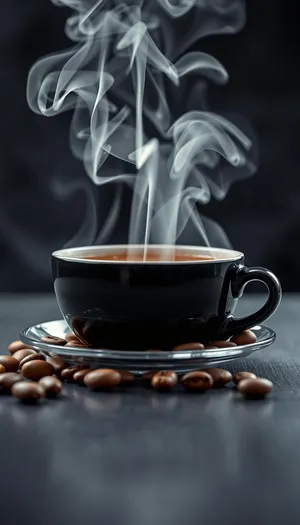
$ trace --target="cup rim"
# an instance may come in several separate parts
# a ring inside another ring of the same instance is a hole
[[[188,245],[180,245],[176,246],[176,250],[188,252],[192,251],[203,255],[208,254],[212,255],[214,258],[208,260],[166,261],[158,261],[110,260],[98,260],[86,259],[85,257],[100,254],[98,252],[107,254],[127,250],[129,244],[118,244],[114,245],[108,245],[86,246],[56,250],[52,253],[52,257],[68,262],[89,264],[96,265],[156,265],[162,265],[199,264],[203,265],[215,263],[234,262],[244,257],[242,252],[230,249],[211,247],[203,247]],[[162,246],[167,249],[173,249],[175,246],[163,245],[153,245],[148,248],[161,250]],[[132,245],[132,249],[140,250],[144,249],[144,245]]]

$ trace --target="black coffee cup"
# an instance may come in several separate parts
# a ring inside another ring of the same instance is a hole
[[[136,350],[155,349],[170,350],[178,345],[196,341],[206,343],[214,340],[227,339],[231,336],[265,321],[275,312],[280,303],[282,293],[279,281],[269,270],[260,267],[248,268],[244,265],[244,256],[241,252],[221,249],[186,246],[176,247],[176,255],[190,260],[181,260],[174,262],[159,260],[145,262],[136,260],[92,260],[85,257],[108,257],[126,252],[128,246],[117,246],[87,247],[60,250],[53,253],[52,260],[54,287],[59,307],[69,326],[79,338],[91,347],[124,350]],[[257,311],[243,318],[234,318],[234,311],[246,285],[253,281],[262,281],[268,289],[268,298],[264,306]],[[167,247],[150,247],[158,254]],[[197,258],[212,255],[214,259],[202,260]],[[132,249],[140,251],[141,247],[137,246]]]

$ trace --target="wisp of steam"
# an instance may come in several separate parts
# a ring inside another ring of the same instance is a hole
[[[218,84],[227,83],[228,75],[221,63],[209,54],[190,49],[201,38],[212,34],[236,32],[243,26],[245,13],[244,2],[240,0],[52,0],[57,6],[67,6],[73,10],[66,23],[66,35],[76,44],[68,50],[41,59],[31,69],[28,80],[27,96],[30,107],[35,112],[49,117],[73,109],[70,142],[74,155],[82,160],[87,174],[96,186],[127,183],[132,189],[131,213],[127,246],[144,245],[144,258],[150,243],[174,247],[189,221],[201,236],[203,244],[209,245],[210,240],[198,210],[199,204],[206,205],[213,197],[220,200],[224,198],[232,182],[250,175],[255,169],[251,154],[252,141],[230,121],[208,110],[202,100],[202,83],[208,79]],[[107,231],[111,231],[117,221],[121,206],[119,201],[112,209],[106,224]],[[189,95],[193,91],[196,95],[196,105],[185,112]],[[169,250],[168,257],[173,258],[173,250]]]

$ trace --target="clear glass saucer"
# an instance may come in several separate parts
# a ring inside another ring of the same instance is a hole
[[[247,357],[254,352],[269,346],[276,340],[276,333],[268,327],[258,325],[252,328],[257,337],[257,342],[249,345],[225,348],[197,350],[173,351],[119,351],[100,349],[57,346],[43,343],[39,340],[43,337],[49,335],[63,338],[71,332],[64,319],[35,325],[20,331],[20,338],[24,343],[32,347],[37,351],[49,356],[58,356],[71,365],[78,364],[93,368],[111,368],[126,369],[138,374],[146,371],[167,369],[182,373],[187,371],[215,366],[234,360]]]

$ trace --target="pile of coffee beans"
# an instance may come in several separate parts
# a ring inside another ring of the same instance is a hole
[[[51,398],[59,396],[62,392],[62,381],[73,383],[84,386],[93,391],[111,390],[120,387],[128,387],[134,385],[138,380],[131,372],[124,370],[102,369],[90,369],[83,366],[69,366],[59,357],[46,357],[19,341],[14,341],[8,347],[9,355],[0,355],[0,394],[11,394],[20,401],[34,403],[46,397]],[[146,372],[141,378],[141,383],[159,392],[170,392],[178,383],[185,391],[202,393],[210,389],[219,389],[234,382],[237,391],[246,398],[261,399],[271,392],[273,387],[271,381],[261,378],[257,378],[252,372],[240,371],[233,376],[229,371],[219,368],[209,368],[209,369],[190,372],[180,377],[174,372],[166,370]],[[181,351],[195,349],[209,349],[250,344],[256,342],[256,336],[252,331],[248,330],[226,341],[213,341],[207,346],[197,342],[176,346],[173,351]],[[46,336],[41,339],[42,342],[54,345],[84,347],[83,343],[73,334],[69,334],[63,339],[52,336]]]
[[[7,347],[10,355],[0,355],[0,393],[5,394],[11,394],[16,398],[23,402],[30,403],[35,403],[44,398],[53,398],[58,396],[62,390],[62,383],[55,375],[55,369],[51,362],[47,361],[44,355],[40,354],[20,341],[14,341]]]

